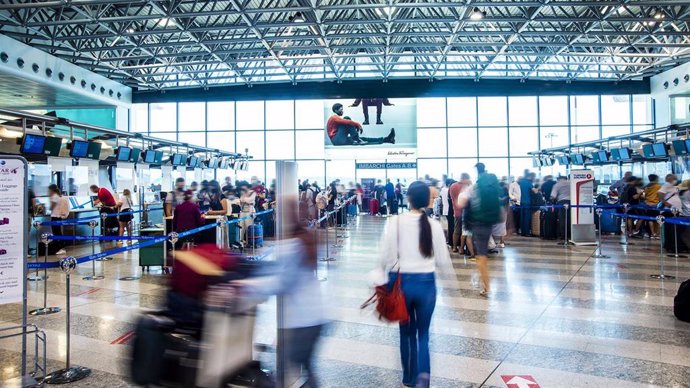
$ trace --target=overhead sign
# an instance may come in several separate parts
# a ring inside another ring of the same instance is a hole
[[[536,381],[532,376],[528,375],[502,375],[501,377],[504,383],[506,384],[507,388],[540,388],[539,384]]]
[[[401,162],[395,163],[394,161],[390,163],[356,163],[356,169],[417,169],[417,162]]]
[[[27,193],[25,185],[26,179],[26,168],[23,160],[11,158],[0,158],[0,216],[4,221],[0,226],[0,304],[23,302],[25,256],[24,237],[27,214]]]

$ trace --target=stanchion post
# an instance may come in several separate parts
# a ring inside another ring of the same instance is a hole
[[[627,215],[628,215],[630,205],[628,203],[624,203],[623,206],[625,216],[622,221],[623,226],[622,230],[624,239],[619,243],[622,245],[634,245],[633,243],[629,242],[628,235],[628,230],[627,225],[628,219]]]
[[[216,219],[217,227],[220,231],[220,240],[217,235],[217,239],[216,244],[219,249],[227,249],[229,242],[229,237],[226,231],[226,220],[222,218]]]
[[[95,256],[95,242],[96,244],[95,235],[95,229],[98,223],[94,220],[89,221],[89,226],[91,229],[91,238],[92,236],[91,245],[91,254]],[[86,280],[100,280],[104,279],[104,276],[97,276],[96,271],[95,264],[96,260],[91,260],[92,264],[92,275],[88,276],[85,276],[81,279]]]
[[[35,262],[38,262],[39,256],[38,251],[39,253],[39,236],[41,223],[38,221],[34,221],[32,226],[36,229],[35,236],[35,252],[34,256]],[[34,275],[28,277],[27,280],[32,281],[42,281],[47,279],[47,274],[44,278],[44,276],[39,275],[39,270],[37,267]]]
[[[106,226],[105,228],[106,223],[107,215],[106,213],[102,213],[101,216],[101,235],[105,236]],[[111,261],[113,257],[101,257],[97,259],[95,260],[97,261]],[[93,229],[92,231],[92,236],[93,234]],[[91,222],[88,224],[91,225]]]
[[[52,384],[64,384],[74,382],[88,377],[92,372],[89,368],[78,366],[72,366],[70,362],[71,343],[70,310],[70,273],[76,269],[77,265],[77,260],[73,257],[66,257],[60,260],[60,267],[66,275],[66,364],[65,368],[48,374],[43,381],[43,383]]]
[[[335,248],[342,248],[343,246],[338,239],[338,233],[337,214],[338,209],[335,209],[332,214],[334,217],[334,230],[335,244],[332,246]]]
[[[175,246],[179,239],[179,234],[176,232],[171,232],[169,235],[169,241],[171,242],[172,262],[170,269],[165,272],[171,273],[175,263],[176,248]]]
[[[62,310],[58,307],[47,307],[47,286],[48,288],[47,281],[44,283],[43,302],[43,307],[30,311],[29,314],[34,316],[41,315],[47,315],[60,312]],[[45,233],[41,235],[41,239],[44,244],[45,248],[44,265],[47,264],[48,253],[48,249],[50,241],[52,234]],[[47,271],[47,267],[44,267],[44,279],[48,279]]]
[[[564,230],[564,240],[561,244],[560,242],[559,245],[563,245],[564,247],[568,247],[569,245],[568,237],[569,223],[569,204],[565,203],[567,204],[563,204],[565,215]]]
[[[660,226],[661,235],[660,242],[660,274],[656,274],[650,275],[651,278],[663,280],[667,279],[671,280],[676,278],[674,276],[666,275],[665,272],[665,259],[663,243],[664,239],[664,229],[665,218],[662,214],[656,217],[657,222]]]
[[[674,243],[675,247],[673,255],[668,255],[668,257],[681,258],[687,258],[687,256],[678,254],[678,241],[677,228],[677,224],[675,223],[673,224],[674,230]],[[680,213],[679,209],[675,208],[670,209],[674,213],[674,218],[677,218],[679,213]]]
[[[319,260],[327,262],[336,260],[334,258],[330,257],[329,250],[330,245],[329,238],[328,228],[325,229],[326,239],[326,243],[325,245],[326,249],[326,253],[325,257],[324,257]],[[329,214],[327,210],[325,217],[326,217],[326,222],[328,222],[328,220]]]
[[[598,216],[598,223],[597,246],[597,251],[599,251],[592,256],[592,257],[602,259],[608,258],[611,256],[605,255],[603,254],[602,247],[602,221],[601,221],[603,210],[600,208],[596,208],[596,213]]]

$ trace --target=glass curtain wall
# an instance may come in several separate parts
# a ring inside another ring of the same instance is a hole
[[[428,176],[439,178],[444,174],[457,179],[462,172],[473,173],[473,166],[479,161],[485,163],[488,169],[499,176],[520,176],[525,169],[532,169],[532,161],[527,152],[650,129],[654,126],[652,98],[645,95],[603,95],[599,96],[548,96],[425,98],[417,99],[417,177]],[[130,112],[130,131],[230,152],[247,153],[255,157],[246,176],[255,176],[268,183],[275,178],[275,160],[294,160],[300,162],[300,176],[323,185],[327,179],[337,178],[347,182],[363,177],[355,169],[355,160],[325,160],[323,100],[273,100],[267,101],[234,101],[134,104]],[[542,174],[558,174],[566,169],[556,166],[542,168]],[[396,172],[392,170],[387,173],[391,179]]]

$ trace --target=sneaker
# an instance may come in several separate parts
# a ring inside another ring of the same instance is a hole
[[[505,248],[505,243],[501,243],[496,246],[500,248]]]
[[[489,294],[488,290],[484,289],[480,292],[480,296],[487,298],[488,298],[488,292]]]
[[[452,251],[454,253],[459,253],[459,249],[456,247],[457,248],[453,248]]]
[[[67,254],[66,250],[65,249],[61,249],[55,253],[57,254],[55,255],[63,255]]]

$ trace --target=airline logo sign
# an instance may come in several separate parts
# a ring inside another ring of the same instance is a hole
[[[572,176],[574,180],[585,180],[585,181],[594,179],[593,178],[593,175],[590,173],[573,173]]]
[[[506,384],[507,388],[540,388],[539,384],[536,381],[532,376],[528,375],[502,375],[501,377],[504,383]]]

